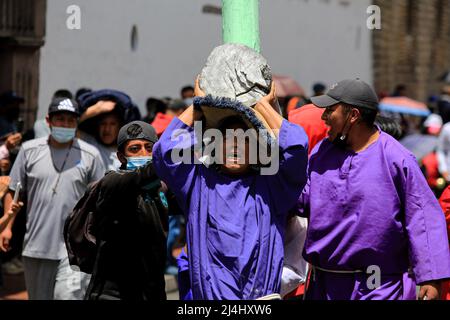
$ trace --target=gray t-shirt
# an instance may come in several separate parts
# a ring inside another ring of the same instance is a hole
[[[98,150],[103,161],[104,166],[106,171],[112,170],[116,171],[120,168],[121,164],[117,156],[117,148],[115,147],[106,146],[98,142],[93,136],[88,134],[82,131],[80,138],[93,146]]]
[[[46,259],[59,260],[67,256],[63,235],[64,224],[67,217],[86,190],[88,184],[103,177],[105,171],[102,160],[98,152],[94,147],[79,139],[75,139],[71,148],[57,149],[49,146],[47,136],[23,143],[10,174],[11,178],[10,189],[15,191],[16,183],[20,182],[27,197],[27,213],[26,232],[24,240],[23,256]]]

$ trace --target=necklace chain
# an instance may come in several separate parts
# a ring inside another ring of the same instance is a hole
[[[72,148],[73,142],[72,142],[66,154],[65,158],[61,167],[62,168],[58,170],[56,167],[56,164],[55,167],[57,169],[58,173],[57,181],[56,181],[55,185],[52,190],[54,195],[57,193],[56,190],[59,184],[59,183],[61,176],[62,173],[65,167],[66,163],[67,160]]]

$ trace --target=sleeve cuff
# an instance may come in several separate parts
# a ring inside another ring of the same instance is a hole
[[[308,145],[308,141],[307,136],[303,128],[297,125],[293,124],[288,121],[284,119],[280,129],[278,142],[281,149],[284,150],[290,147],[295,146],[303,146],[307,151]]]

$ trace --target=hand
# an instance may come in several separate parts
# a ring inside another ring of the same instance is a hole
[[[195,81],[195,85],[194,94],[196,97],[203,97],[207,95],[202,91],[202,89],[200,87],[199,83],[200,75],[198,75]]]
[[[420,288],[419,297],[419,300],[439,300],[440,298],[441,284],[438,282],[429,282],[425,284],[423,284]]]
[[[110,101],[98,101],[101,103],[99,109],[100,113],[107,113],[113,111],[116,105],[116,102]]]
[[[0,176],[0,198],[1,200],[7,191],[8,191],[10,182],[10,177],[8,176]]]
[[[278,107],[278,102],[276,96],[276,92],[275,83],[272,81],[271,89],[268,95],[264,96],[255,105],[254,109],[260,113],[267,123],[268,126],[273,130],[275,135],[277,135],[280,128],[281,128],[283,120],[282,116],[277,111]]]
[[[22,140],[22,136],[20,133],[16,133],[8,136],[5,143],[8,150],[12,150],[13,149],[20,144],[21,140]]]
[[[102,101],[98,101],[97,103],[87,109],[91,109],[95,114],[100,114],[110,112],[114,110],[116,103],[112,101],[106,101],[100,100]]]
[[[7,228],[0,234],[0,251],[7,252],[12,249],[9,246],[10,241],[12,237],[12,233],[11,229]]]
[[[275,105],[277,102],[276,89],[275,82],[272,80],[269,94],[264,97],[260,99],[260,101],[262,100],[268,102],[276,110]]]
[[[9,217],[13,217],[20,211],[24,204],[22,203],[24,202],[20,202],[18,203],[12,202],[10,210],[7,213],[7,214]]]
[[[9,159],[3,159],[1,160],[0,161],[0,171],[1,173],[5,172],[5,173],[10,169],[11,163]]]
[[[114,110],[116,103],[112,101],[101,101],[103,100],[99,101],[95,104],[89,107],[81,116],[79,121],[80,123],[86,120],[97,116],[101,114],[110,112]]]

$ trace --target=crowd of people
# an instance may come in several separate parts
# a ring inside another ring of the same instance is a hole
[[[317,82],[312,97],[289,97],[279,111],[275,85],[250,109],[237,101],[205,94],[197,78],[195,85],[183,87],[178,99],[149,97],[146,104],[147,114],[142,117],[138,107],[126,93],[115,90],[94,90],[82,88],[74,95],[68,90],[57,90],[49,104],[46,118],[36,121],[32,130],[22,132],[19,109],[25,100],[12,91],[0,95],[0,193],[4,214],[0,221],[0,250],[6,253],[13,249],[22,262],[29,299],[150,300],[166,300],[164,274],[177,275],[181,300],[246,299],[364,300],[368,299],[423,300],[450,299],[450,252],[449,248],[450,202],[450,88],[445,86],[433,114],[420,120],[421,128],[404,127],[404,116],[379,113],[379,98],[371,86],[358,79],[340,81],[329,87]],[[215,126],[214,151],[221,162],[212,164],[205,160],[202,138],[197,135],[194,124],[205,121],[211,109],[241,110],[221,119]],[[276,172],[265,175],[261,152],[252,163],[251,139],[240,140],[228,133],[255,129],[268,132],[256,139],[257,149],[271,148],[270,161],[279,161]],[[16,227],[24,215],[22,232]]]

